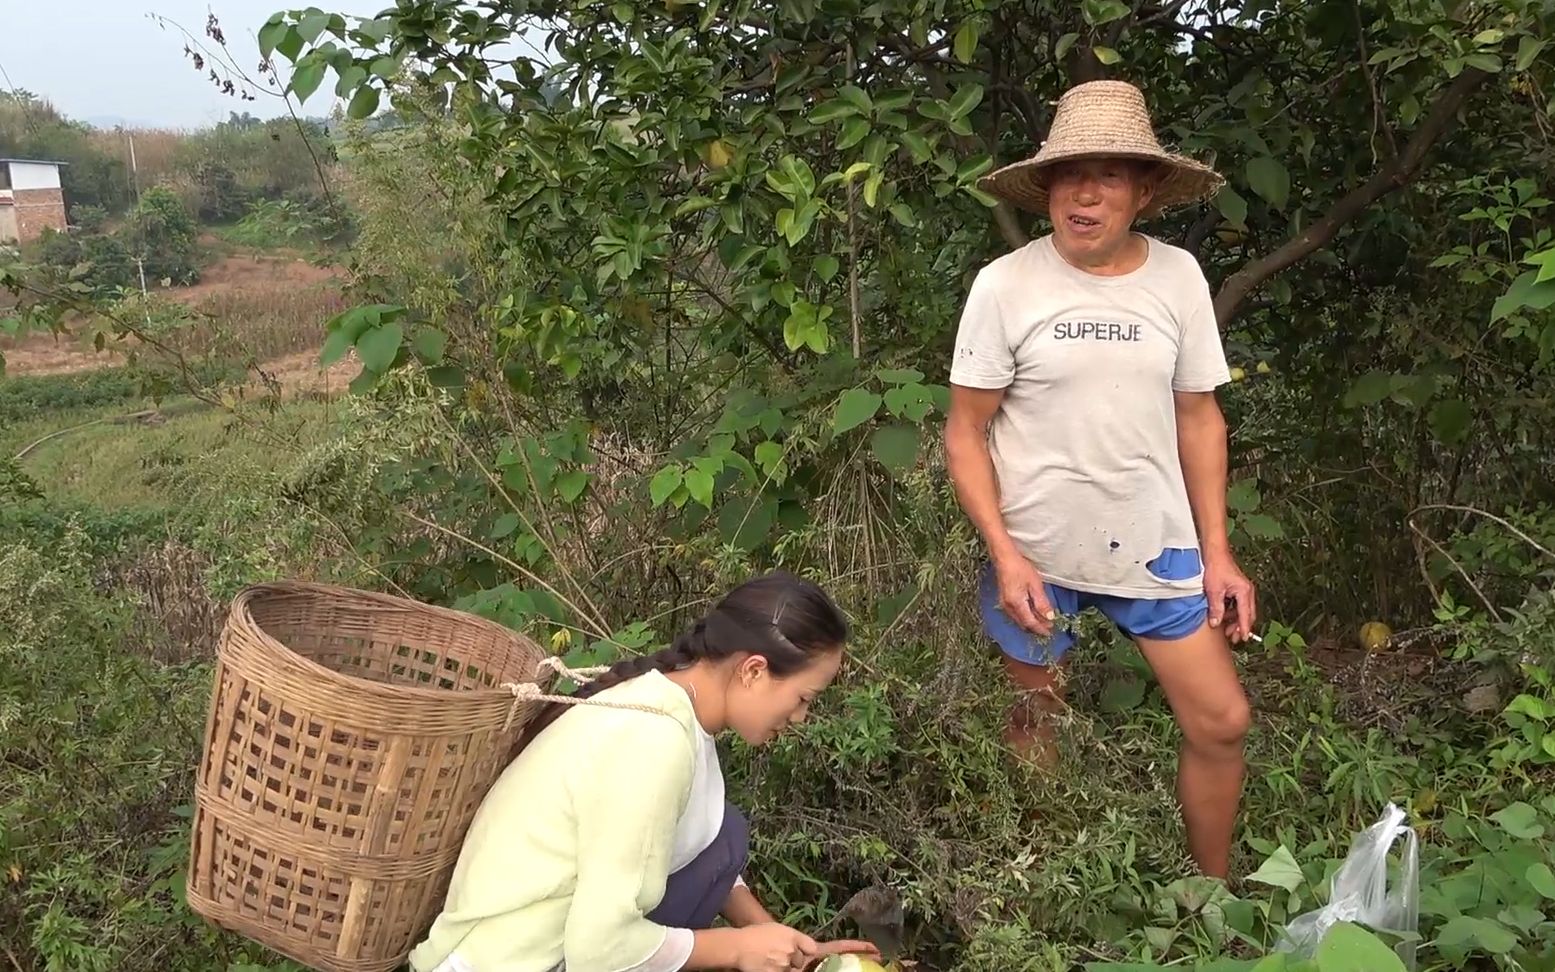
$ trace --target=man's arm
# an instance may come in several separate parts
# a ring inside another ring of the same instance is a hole
[[[1006,527],[1001,514],[997,480],[987,440],[987,430],[1004,397],[1005,389],[981,389],[952,384],[945,434],[947,468],[961,506],[985,542],[999,580],[1003,608],[1019,625],[1045,636],[1051,635],[1053,614],[1036,568],[1020,553]]]
[[[1227,425],[1214,392],[1175,392],[1174,397],[1180,461],[1203,556],[1205,571],[1205,587],[1211,626],[1220,626],[1228,598],[1235,602],[1237,614],[1235,626],[1226,633],[1232,641],[1244,641],[1251,632],[1256,619],[1255,590],[1235,562],[1228,538],[1226,498],[1228,483]]]
[[[960,504],[983,539],[994,562],[1019,556],[1001,516],[997,481],[987,440],[988,428],[1005,395],[1005,389],[980,389],[952,384],[949,410],[945,430],[947,468]]]

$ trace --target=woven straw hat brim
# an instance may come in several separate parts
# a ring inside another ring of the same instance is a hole
[[[1207,165],[1180,155],[1164,152],[1093,149],[1043,154],[1005,166],[986,175],[979,182],[980,189],[1021,208],[1042,215],[1048,214],[1049,194],[1046,184],[1047,170],[1057,163],[1072,160],[1107,158],[1127,158],[1157,162],[1161,170],[1155,194],[1143,215],[1153,216],[1172,209],[1194,204],[1211,197],[1225,184],[1225,179]]]
[[[1205,199],[1224,185],[1224,179],[1209,166],[1164,148],[1156,137],[1142,91],[1131,83],[1118,80],[1098,80],[1077,85],[1063,93],[1046,139],[1034,157],[998,169],[979,180],[979,187],[994,196],[1031,211],[1046,214],[1048,208],[1047,169],[1054,164],[1070,160],[1104,158],[1130,158],[1157,162],[1161,170],[1156,192],[1143,214],[1148,216]]]

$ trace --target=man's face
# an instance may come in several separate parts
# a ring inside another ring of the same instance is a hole
[[[1048,178],[1049,212],[1060,248],[1066,254],[1090,261],[1106,259],[1121,252],[1130,235],[1132,223],[1148,204],[1154,192],[1154,184],[1145,165],[1131,159],[1103,159],[1072,160],[1055,165]]]

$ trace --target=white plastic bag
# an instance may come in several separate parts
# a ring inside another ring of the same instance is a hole
[[[1408,971],[1415,972],[1420,889],[1419,884],[1418,834],[1405,821],[1405,812],[1390,802],[1380,820],[1357,835],[1345,860],[1332,879],[1330,899],[1324,907],[1297,916],[1288,924],[1278,949],[1311,958],[1329,929],[1341,922],[1354,922],[1376,931],[1404,936],[1394,949]],[[1388,856],[1394,842],[1404,837],[1403,854],[1396,885],[1388,889]]]

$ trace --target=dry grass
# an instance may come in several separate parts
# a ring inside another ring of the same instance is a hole
[[[138,129],[110,130],[96,129],[89,134],[88,139],[93,148],[104,155],[122,160],[128,172],[131,168],[130,141],[133,137],[134,159],[140,185],[144,188],[174,181],[180,147],[190,138],[190,133],[169,129]]]
[[[192,326],[180,332],[178,342],[186,352],[215,355],[219,358],[264,363],[319,347],[323,341],[325,322],[348,307],[348,302],[336,287],[325,285],[298,289],[281,286],[220,292],[209,296],[198,305],[199,316]]]

